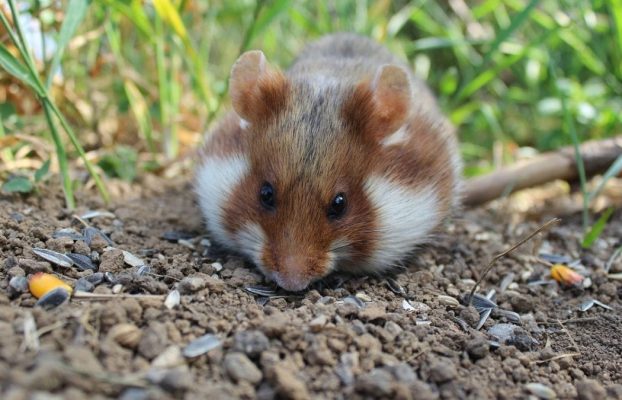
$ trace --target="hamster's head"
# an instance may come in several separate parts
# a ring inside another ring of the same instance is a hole
[[[410,97],[409,81],[406,73],[399,67],[385,66],[374,76],[359,85],[342,86],[338,83],[319,87],[316,83],[288,77],[267,64],[262,52],[252,51],[242,55],[232,69],[230,92],[235,113],[238,151],[219,151],[205,158],[199,170],[199,200],[207,220],[209,230],[219,242],[244,254],[270,279],[286,290],[298,291],[342,266],[367,268],[366,261],[376,249],[378,240],[378,211],[367,185],[383,135],[393,132],[402,124],[408,112]]]

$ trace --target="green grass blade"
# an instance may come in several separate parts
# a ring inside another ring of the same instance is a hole
[[[291,0],[275,0],[269,7],[265,7],[264,11],[260,14],[258,19],[256,21],[252,26],[252,30],[246,39],[246,43],[244,43],[244,49],[252,42],[252,40],[256,37],[262,34],[273,22],[278,16],[288,9],[291,3]]]
[[[618,0],[609,0],[608,2],[610,11],[613,18],[616,30],[616,38],[618,46],[618,55],[621,56],[622,54],[622,1]],[[618,65],[617,69],[619,74],[622,75],[622,65]]]
[[[603,175],[602,180],[596,189],[590,193],[589,199],[591,203],[591,201],[598,196],[608,181],[622,172],[622,155],[616,159]]]
[[[0,44],[0,66],[10,74],[33,89],[38,95],[42,95],[41,89],[38,85],[36,80],[26,66],[23,64],[12,54],[8,50],[1,42]]]
[[[91,162],[87,159],[85,151],[64,116],[53,102],[48,98],[43,99],[44,106],[47,104],[58,119],[73,145],[76,150],[77,150],[80,157],[83,161],[87,170],[93,179],[103,199],[107,203],[109,203],[110,199],[108,192],[99,175],[95,170]]]
[[[69,173],[67,156],[64,144],[54,122],[52,108],[49,102],[43,102],[44,113],[55,145],[56,152],[62,183],[67,208],[74,209],[76,205],[73,193],[73,188],[70,175]]]
[[[46,81],[46,87],[48,90],[51,86],[53,78],[60,66],[60,63],[64,52],[70,40],[85,17],[91,1],[89,0],[69,0],[69,2],[65,13],[65,17],[61,26],[56,45],[57,47],[53,57]]]
[[[582,244],[582,248],[587,248],[591,247],[595,240],[600,236],[606,225],[609,219],[613,213],[615,209],[613,207],[609,207],[608,209],[603,212],[597,221],[590,229],[585,235]]]
[[[509,26],[496,33],[495,39],[491,43],[490,47],[484,56],[481,65],[486,65],[498,51],[501,44],[505,41],[527,20],[532,11],[539,2],[539,0],[531,0],[523,10],[517,14],[513,16],[512,20]]]

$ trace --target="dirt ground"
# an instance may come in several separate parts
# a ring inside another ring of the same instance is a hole
[[[581,222],[579,213],[562,211],[557,201],[517,202],[529,211],[520,213],[503,202],[462,213],[428,246],[420,250],[412,265],[394,277],[393,284],[382,278],[331,278],[303,294],[265,297],[250,293],[245,288],[267,285],[258,272],[235,256],[224,254],[207,240],[189,183],[178,183],[136,193],[136,198],[105,207],[93,196],[83,195],[75,213],[63,208],[62,193],[44,187],[41,194],[27,197],[0,195],[0,397],[4,399],[40,399],[293,398],[497,399],[540,398],[622,399],[622,285],[603,270],[622,237],[622,213],[618,210],[599,239],[589,251],[580,250]],[[42,271],[53,272],[72,285],[88,275],[99,298],[72,299],[51,310],[36,306],[34,296],[10,285],[11,279]],[[459,303],[490,260],[553,216],[561,216],[562,222],[498,262],[482,284],[481,295],[496,290],[496,305],[481,329],[475,329],[480,317],[477,310]],[[534,257],[541,252],[579,259],[589,283],[587,288],[563,288],[550,281],[549,268]],[[33,253],[34,248],[87,255],[99,271],[54,265]],[[100,236],[82,238],[84,222],[108,235],[113,245]],[[596,305],[583,313],[578,307],[588,299],[598,300],[612,309]],[[179,306],[169,297],[170,310],[163,299],[175,288],[181,293]],[[610,273],[622,272],[620,258],[611,265]],[[92,217],[74,218],[93,210],[108,211]],[[198,343],[188,344],[207,334],[211,334]],[[124,255],[125,250],[143,261]]]

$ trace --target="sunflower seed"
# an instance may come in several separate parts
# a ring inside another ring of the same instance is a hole
[[[197,357],[206,353],[222,345],[218,337],[212,334],[207,334],[196,339],[191,342],[183,349],[182,354],[187,358],[192,358]]]
[[[170,292],[167,296],[164,302],[164,304],[168,309],[172,309],[180,304],[180,293],[179,291],[175,289]]]
[[[557,398],[556,393],[552,389],[547,386],[540,383],[528,383],[525,385],[525,389],[538,398],[548,400]]]
[[[109,283],[113,285],[115,285],[118,281],[118,280],[114,274],[110,272],[105,272],[104,275],[104,279]]]
[[[56,239],[59,238],[66,237],[70,238],[75,241],[82,240],[84,240],[84,236],[75,230],[71,228],[64,228],[54,232],[51,237]]]
[[[151,267],[148,265],[143,265],[139,267],[138,267],[135,273],[136,276],[143,276],[147,275],[151,273]]]
[[[100,272],[98,272],[83,278],[85,279],[91,283],[96,286],[100,284],[104,281],[104,273]]]
[[[567,265],[576,261],[571,258],[566,256],[553,254],[545,253],[540,253],[539,256],[540,258],[553,264],[565,264]]]
[[[65,255],[71,259],[74,264],[81,270],[93,270],[93,271],[97,270],[97,266],[93,264],[91,258],[82,254],[74,253],[69,253]]]
[[[500,292],[504,292],[513,281],[514,281],[515,275],[513,272],[509,272],[511,273],[506,274],[504,278],[502,280],[500,284]]]
[[[86,220],[99,217],[115,218],[116,216],[112,213],[108,211],[92,210],[94,211],[89,211],[81,215],[80,218]]]
[[[489,317],[492,311],[492,308],[487,308],[480,312],[480,319],[477,326],[476,325],[476,330],[477,330],[481,329]]]
[[[249,286],[244,288],[246,291],[252,294],[264,297],[274,297],[278,296],[277,292],[272,288],[263,286]]]
[[[343,303],[346,303],[355,305],[356,307],[361,309],[365,307],[365,305],[360,299],[355,296],[354,296],[351,295],[344,298],[343,299]]]
[[[86,278],[82,278],[78,279],[75,283],[74,288],[75,291],[92,292],[96,286]]]
[[[59,253],[51,250],[40,248],[33,248],[32,250],[35,254],[44,259],[52,263],[65,267],[70,267],[74,264],[72,260],[64,254]]]
[[[488,298],[477,293],[474,293],[472,299],[471,298],[471,303],[477,310],[480,314],[484,311],[488,309],[496,308],[497,304],[493,301]]]
[[[402,286],[394,279],[392,278],[387,278],[386,281],[387,286],[393,293],[406,297],[406,293]]]
[[[608,310],[612,310],[613,309],[609,306],[597,300],[593,299],[588,299],[581,303],[579,307],[580,311],[584,312],[589,310],[590,309],[595,305],[597,305],[604,308]]]
[[[495,308],[493,311],[494,316],[499,317],[503,317],[507,320],[513,323],[520,324],[521,322],[521,318],[519,314],[515,312],[498,308]]]
[[[96,228],[92,227],[88,227],[83,230],[82,235],[83,233],[85,243],[89,246],[90,246],[94,237],[99,236],[104,239],[105,242],[110,246],[114,246],[114,242],[105,234]]]
[[[69,292],[65,288],[61,287],[57,287],[44,295],[35,303],[35,306],[39,306],[47,310],[54,308],[62,304],[69,299]]]
[[[134,267],[138,267],[143,266],[146,264],[143,260],[138,257],[127,251],[123,250],[124,262],[129,265]]]
[[[415,309],[416,308],[412,306],[408,300],[404,299],[402,302],[402,308],[407,311],[414,311]]]

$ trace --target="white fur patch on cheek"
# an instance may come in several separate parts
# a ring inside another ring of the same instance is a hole
[[[247,159],[240,155],[225,157],[210,157],[206,158],[197,170],[195,189],[198,195],[199,205],[206,219],[208,228],[218,241],[226,241],[232,239],[224,228],[222,211],[224,204],[249,170],[249,164]]]
[[[268,274],[263,265],[262,260],[262,254],[267,240],[264,232],[260,225],[256,223],[249,223],[245,225],[234,234],[234,240],[237,246],[238,250],[244,254],[260,268],[264,274]]]
[[[432,186],[423,187],[415,190],[383,177],[370,177],[365,184],[365,189],[377,214],[377,226],[378,242],[369,263],[369,268],[377,270],[391,267],[404,258],[418,244],[422,243],[431,230],[439,224],[438,196]]]

